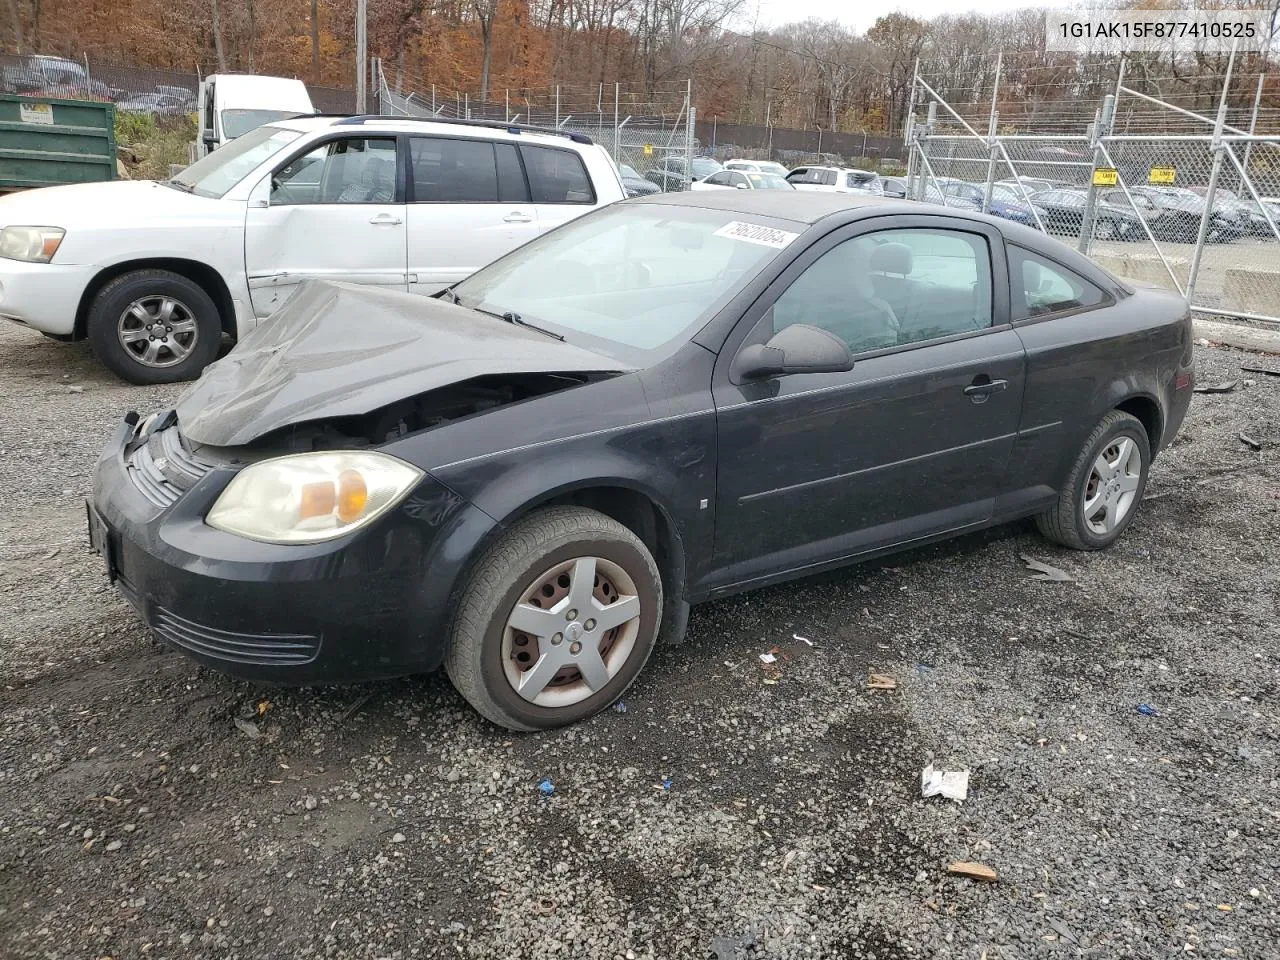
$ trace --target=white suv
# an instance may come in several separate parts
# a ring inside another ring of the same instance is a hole
[[[586,212],[624,198],[624,189],[607,151],[580,134],[480,121],[436,121],[372,117],[307,117],[264,125],[213,152],[167,182],[125,181],[30,190],[0,198],[0,316],[62,339],[88,338],[101,361],[120,377],[139,384],[191,379],[216,357],[222,333],[238,338],[276,311],[306,278],[366,283],[430,296],[530,239]]]

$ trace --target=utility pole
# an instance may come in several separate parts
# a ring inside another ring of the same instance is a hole
[[[357,0],[356,31],[356,114],[363,114],[367,112],[367,93],[366,89],[367,77],[367,0]]]

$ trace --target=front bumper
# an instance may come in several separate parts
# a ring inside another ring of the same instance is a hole
[[[401,504],[369,527],[328,543],[305,545],[259,544],[206,526],[203,515],[239,469],[229,462],[213,463],[196,483],[165,506],[163,491],[157,492],[154,463],[138,456],[148,437],[138,437],[137,416],[132,414],[118,426],[97,465],[89,514],[91,540],[105,557],[108,574],[158,639],[216,670],[248,679],[288,684],[341,682],[422,672],[438,668],[445,650],[450,602],[467,557],[494,528],[493,520],[429,477]]]
[[[0,317],[54,335],[69,336],[74,333],[75,321],[81,298],[96,269],[90,265],[63,265],[55,263],[30,263],[0,258]]]

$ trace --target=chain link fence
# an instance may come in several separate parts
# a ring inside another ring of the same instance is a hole
[[[423,81],[401,78],[394,88],[378,61],[374,62],[374,88],[382,115],[445,119],[490,120],[581,133],[605,147],[618,165],[666,190],[687,189],[697,145],[691,83],[659,84],[655,92],[643,94],[623,89],[620,84],[562,85],[517,91],[503,90],[501,98],[478,99],[461,92],[447,92]]]
[[[1163,75],[1149,61],[1097,63],[1067,71],[1062,64],[1044,63],[1040,75],[1062,78],[1052,82],[1028,82],[1036,73],[1019,64],[1020,88],[1001,90],[1003,55],[982,66],[982,78],[932,75],[928,63],[916,70],[907,133],[909,191],[914,197],[1008,217],[1059,237],[1120,277],[1164,286],[1184,296],[1195,311],[1280,325],[1280,111],[1265,99],[1265,74],[1244,71],[1232,55],[1213,72],[1202,64],[1198,74],[1177,63]]]

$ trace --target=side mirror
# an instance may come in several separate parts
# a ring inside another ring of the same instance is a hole
[[[211,129],[206,129],[201,131],[201,140],[208,149],[212,150],[216,148],[217,144],[217,138],[215,132]]]
[[[762,379],[794,374],[847,372],[853,368],[854,361],[846,343],[832,333],[807,324],[793,324],[778,332],[765,344],[753,344],[742,349],[735,359],[730,372],[734,381]]]
[[[735,185],[736,189],[743,190],[748,189],[748,185],[743,183],[739,183]]]

